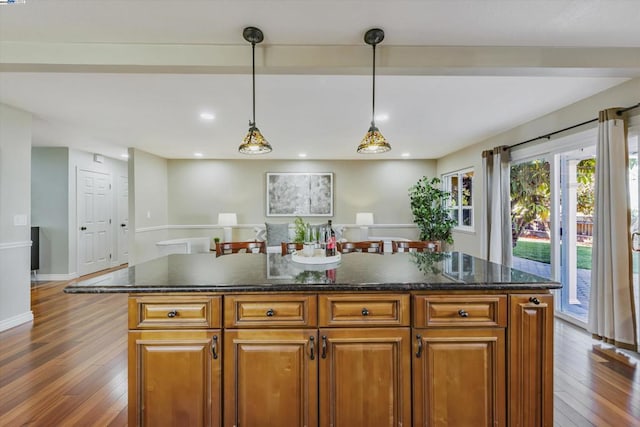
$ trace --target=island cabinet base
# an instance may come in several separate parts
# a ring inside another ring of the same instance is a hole
[[[129,425],[260,426],[319,426],[360,425],[391,426],[553,426],[552,376],[553,370],[553,299],[548,290],[532,292],[467,291],[280,293],[272,292],[217,295],[183,294],[131,295],[129,305]]]

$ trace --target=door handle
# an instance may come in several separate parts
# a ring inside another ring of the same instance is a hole
[[[87,227],[83,226],[79,228],[81,229],[79,230],[83,231],[87,230]]]
[[[122,227],[126,227],[126,225],[127,224],[123,223],[119,225]]]

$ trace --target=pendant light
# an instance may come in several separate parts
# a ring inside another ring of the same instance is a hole
[[[253,120],[249,122],[249,130],[242,143],[239,148],[239,152],[245,154],[263,154],[271,152],[272,148],[255,125],[255,45],[263,41],[264,37],[262,31],[255,27],[246,27],[243,31],[243,36],[245,40],[251,43],[252,47],[252,82],[253,90],[252,94],[253,98]]]
[[[374,28],[366,31],[364,38],[365,43],[371,45],[373,49],[373,58],[372,89],[372,118],[370,127],[357,149],[357,153],[372,154],[383,153],[389,151],[391,147],[379,130],[375,124],[375,51],[376,45],[384,39],[384,32],[382,29]]]

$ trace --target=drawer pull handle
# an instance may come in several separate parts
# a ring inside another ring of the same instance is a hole
[[[420,358],[421,357],[423,344],[422,343],[422,339],[421,335],[417,334],[416,336],[417,346],[416,358]]]
[[[172,318],[176,317],[178,313],[176,309],[172,310],[167,313],[167,317]]]
[[[271,308],[267,310],[266,315],[268,317],[273,317],[275,313],[273,309],[272,310]]]
[[[212,351],[213,359],[218,359],[218,339],[217,335],[214,335],[212,341],[212,345],[211,349]]]
[[[369,312],[367,308],[363,308],[361,313],[362,313],[363,316],[368,316],[369,314]]]
[[[459,309],[458,312],[459,316],[464,318],[469,317],[469,313],[463,309]]]
[[[315,345],[314,336],[310,336],[309,338],[310,352],[310,360],[314,360],[315,358]]]
[[[326,336],[322,336],[322,350],[321,357],[326,360],[327,341],[327,337]]]
[[[529,301],[536,305],[539,305],[540,304],[540,300],[538,298],[534,297],[531,297],[530,296]]]

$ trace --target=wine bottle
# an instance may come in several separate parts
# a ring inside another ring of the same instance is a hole
[[[326,252],[326,256],[335,256],[336,254],[336,245],[337,245],[335,233],[332,227],[332,221],[328,220],[327,230],[327,234],[328,238],[327,237]]]

